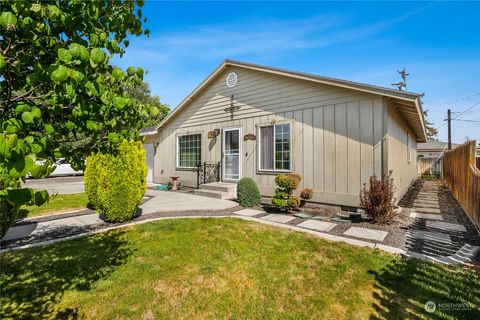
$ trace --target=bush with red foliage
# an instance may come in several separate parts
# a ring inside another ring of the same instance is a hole
[[[371,176],[369,180],[369,186],[367,187],[365,182],[360,193],[360,207],[364,210],[366,215],[372,218],[373,222],[378,223],[386,223],[392,220],[395,216],[394,203],[393,204],[395,187],[393,182],[392,173],[394,171],[389,171],[388,174],[384,175],[382,179],[378,179],[376,175]]]

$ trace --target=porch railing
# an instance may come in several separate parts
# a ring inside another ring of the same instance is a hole
[[[204,162],[202,163],[198,163],[194,170],[197,174],[197,190],[201,186],[199,185],[214,182],[219,182],[221,174],[221,162]]]

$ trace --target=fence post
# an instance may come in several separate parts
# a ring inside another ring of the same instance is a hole
[[[197,165],[197,189],[199,189],[200,183],[200,171],[201,165],[199,162]]]

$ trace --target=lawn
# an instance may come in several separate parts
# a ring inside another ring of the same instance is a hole
[[[383,319],[427,318],[440,319],[480,319],[480,276],[473,271],[414,260],[405,260],[382,252],[327,241],[304,234],[235,219],[179,219],[158,221],[47,246],[1,254],[0,319],[14,318],[159,319],[203,319],[222,318],[245,319]],[[441,303],[468,303],[469,311],[442,310],[429,315],[423,308],[426,301]]]
[[[49,202],[41,206],[22,206],[19,211],[18,218],[22,218],[39,216],[48,214],[68,211],[78,209],[86,208],[88,202],[88,198],[86,193],[78,193],[76,194],[59,194],[51,196]]]

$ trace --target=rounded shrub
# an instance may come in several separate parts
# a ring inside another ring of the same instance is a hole
[[[253,179],[248,177],[244,177],[238,182],[237,187],[237,199],[240,205],[244,207],[252,207],[257,206],[261,204],[261,197],[260,192],[256,183]]]
[[[86,158],[86,167],[84,173],[84,188],[90,203],[97,209],[100,209],[100,204],[98,198],[99,174],[100,170],[106,165],[107,156],[101,153],[97,153],[91,155]]]
[[[99,206],[99,212],[105,215],[105,220],[113,222],[120,222],[132,219],[134,216],[146,190],[146,177],[147,173],[146,154],[141,142],[124,140],[118,147],[116,155],[104,155],[102,163],[106,165],[100,167],[99,172],[97,194]]]
[[[273,197],[272,198],[272,205],[276,208],[280,210],[285,210],[294,209],[298,207],[301,202],[299,197],[293,195],[293,191],[300,185],[301,180],[301,176],[292,172],[291,174],[281,174],[275,177],[275,182],[278,188],[276,189]]]
[[[0,198],[0,240],[4,236],[9,228],[13,223],[17,217],[19,207],[14,205],[10,203],[4,199]]]
[[[304,188],[301,192],[300,197],[304,200],[308,200],[312,198],[313,196],[313,189],[309,188]]]

